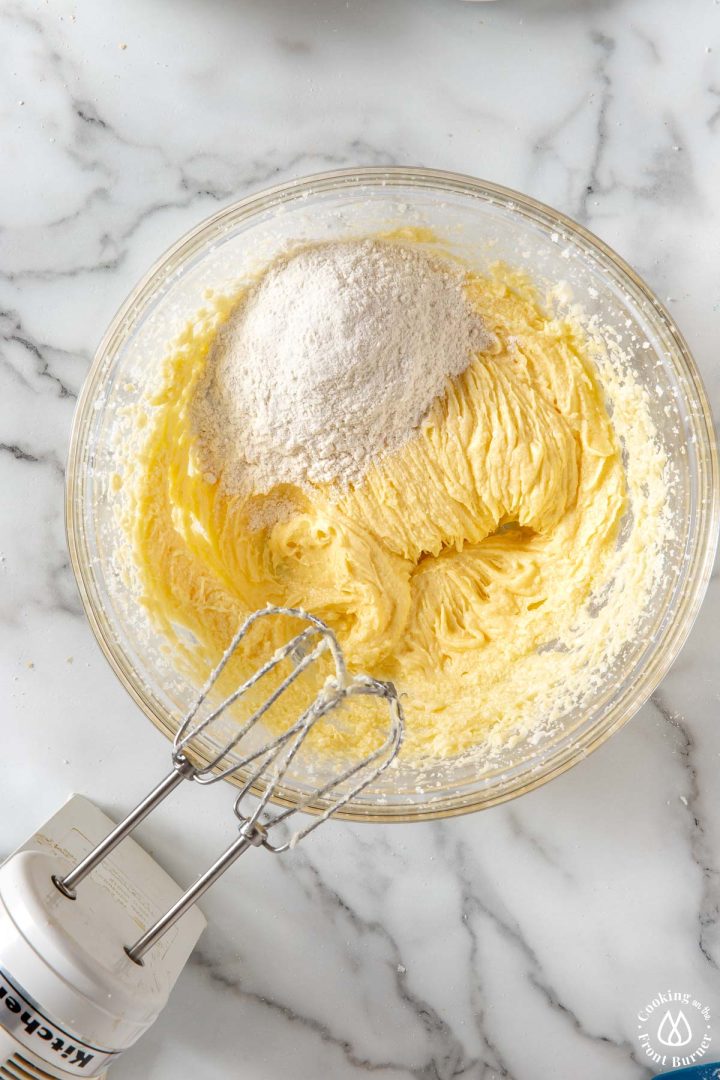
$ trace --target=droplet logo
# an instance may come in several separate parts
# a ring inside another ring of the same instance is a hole
[[[680,1048],[689,1044],[692,1039],[692,1029],[683,1011],[679,1010],[674,1017],[668,1008],[660,1023],[657,1032],[657,1039],[660,1044],[667,1047]]]
[[[675,1068],[690,1066],[700,1061],[706,1056],[712,1041],[710,1008],[689,993],[667,990],[659,993],[637,1012],[638,1041],[643,1052],[653,1065]]]

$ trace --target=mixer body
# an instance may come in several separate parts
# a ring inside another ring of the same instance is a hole
[[[76,795],[0,867],[0,1075],[20,1080],[104,1076],[109,1065],[150,1027],[164,1006],[172,988],[206,923],[195,906],[141,965],[132,962],[123,947],[181,895],[181,889],[133,839],[127,839],[86,881],[75,902],[66,899],[53,884],[53,875],[63,874],[113,827],[113,822],[87,799]]]

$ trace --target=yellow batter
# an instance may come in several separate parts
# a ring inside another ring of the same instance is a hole
[[[218,658],[244,615],[268,603],[303,606],[336,629],[351,668],[394,680],[404,697],[407,723],[406,754],[447,757],[489,741],[497,745],[547,717],[548,702],[560,699],[574,673],[597,660],[604,643],[589,611],[608,578],[626,500],[626,475],[584,334],[576,323],[547,311],[525,273],[498,264],[487,276],[473,276],[467,291],[498,344],[475,360],[436,402],[422,429],[403,448],[374,465],[359,488],[334,497],[328,489],[287,488],[251,498],[230,495],[200,472],[188,413],[215,332],[239,297],[216,300],[186,328],[165,365],[163,389],[153,398],[142,453],[133,470],[131,515],[134,554],[148,611],[161,630],[182,649],[175,630],[181,624],[199,638],[204,664]],[[378,714],[368,710],[343,729],[327,723],[315,743],[329,746],[370,745],[377,736]]]

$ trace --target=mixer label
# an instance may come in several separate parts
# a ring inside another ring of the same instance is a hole
[[[46,1016],[35,1001],[0,967],[0,1024],[19,1042],[43,1060],[56,1065],[71,1074],[82,1076],[97,1076],[120,1052],[98,1048],[86,1043]]]

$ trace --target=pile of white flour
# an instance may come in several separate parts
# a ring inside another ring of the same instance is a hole
[[[302,250],[272,265],[220,331],[209,354],[207,371],[199,386],[192,412],[204,471],[233,492],[264,493],[281,483],[331,482],[343,485],[359,482],[374,459],[400,446],[419,426],[450,377],[460,375],[477,352],[489,346],[491,339],[465,297],[463,270],[412,245],[368,240],[324,244]]]

